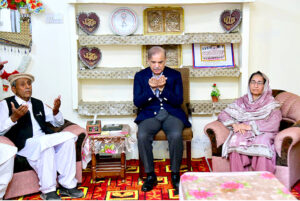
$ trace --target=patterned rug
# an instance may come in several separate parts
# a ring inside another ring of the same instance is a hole
[[[179,196],[174,194],[174,189],[172,189],[170,174],[170,164],[168,158],[167,160],[163,159],[164,160],[155,160],[155,171],[158,176],[158,184],[153,190],[149,192],[145,192],[141,191],[141,187],[143,183],[139,178],[139,174],[138,160],[127,160],[126,176],[126,180],[123,184],[120,178],[109,178],[97,179],[95,184],[93,184],[93,180],[91,178],[91,170],[88,168],[83,171],[83,178],[82,185],[78,188],[82,189],[85,195],[81,200],[178,200]],[[199,159],[192,159],[192,168],[194,172],[209,172],[209,168],[204,157]],[[19,197],[18,200],[40,200],[40,193],[24,196]],[[300,182],[292,189],[292,194],[300,201]],[[187,171],[186,165],[182,165],[181,172],[182,173]],[[69,200],[72,198],[67,197],[62,197],[62,199]],[[185,161],[182,162],[185,164]]]

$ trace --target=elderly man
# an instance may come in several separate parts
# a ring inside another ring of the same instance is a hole
[[[139,154],[143,162],[147,176],[147,177],[142,187],[142,191],[150,191],[157,183],[157,178],[154,172],[154,166],[152,148],[153,136],[161,129],[163,129],[168,139],[171,165],[171,178],[173,186],[178,192],[178,189],[180,176],[179,174],[183,151],[182,131],[184,127],[190,127],[191,125],[181,107],[183,100],[183,89],[181,76],[180,72],[165,66],[166,60],[166,53],[164,49],[158,46],[153,46],[148,52],[148,59],[149,67],[136,73],[134,80],[134,103],[138,108],[138,114],[135,121],[138,125],[138,142]]]
[[[15,96],[9,97],[0,102],[0,135],[5,135],[15,144],[18,149],[18,155],[25,157],[30,165],[38,175],[41,193],[41,198],[47,200],[60,199],[60,197],[56,192],[56,182],[57,174],[59,172],[58,181],[61,186],[60,190],[60,194],[76,198],[83,197],[83,192],[76,188],[77,182],[75,175],[76,172],[75,147],[76,136],[68,132],[55,133],[46,126],[46,122],[50,122],[52,125],[57,127],[63,125],[64,119],[59,109],[61,104],[60,97],[55,99],[53,109],[50,108],[41,101],[32,97],[32,84],[34,77],[29,74],[20,73],[9,76],[8,80],[11,84],[11,88]]]

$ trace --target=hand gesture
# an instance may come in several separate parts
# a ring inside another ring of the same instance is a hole
[[[17,109],[16,110],[15,106],[13,102],[11,102],[12,110],[12,115],[10,117],[13,122],[16,122],[17,121],[28,112],[28,106],[26,105],[22,105]]]
[[[1,71],[4,67],[4,64],[8,63],[8,61],[2,61],[4,62],[0,62],[0,69]]]
[[[53,113],[54,117],[59,111],[59,110],[61,103],[61,99],[60,101],[61,96],[59,95],[54,101]]]
[[[163,90],[166,83],[167,77],[166,78],[163,74],[157,81],[157,84],[160,91],[162,91]]]
[[[152,77],[153,78],[150,78],[148,82],[150,87],[154,90],[158,87],[158,80],[156,78]]]

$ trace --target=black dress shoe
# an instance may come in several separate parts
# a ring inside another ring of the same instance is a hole
[[[74,198],[81,198],[84,196],[84,192],[83,194],[82,190],[76,188],[76,187],[71,189],[63,188],[65,187],[60,187],[59,189],[60,195],[65,196],[71,197]]]
[[[178,193],[180,178],[180,174],[178,173],[173,173],[172,171],[171,175],[171,179],[174,190],[175,188],[175,193],[177,191]]]
[[[156,186],[158,182],[157,179],[157,177],[155,176],[150,175],[152,176],[147,176],[147,178],[145,180],[143,186],[142,184],[142,188],[141,190],[145,192],[152,190],[154,186]]]
[[[56,191],[52,191],[52,192],[47,193],[43,193],[39,196],[44,200],[61,200],[61,197],[58,195],[57,195]]]

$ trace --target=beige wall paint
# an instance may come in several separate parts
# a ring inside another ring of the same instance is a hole
[[[273,89],[283,89],[300,95],[300,83],[299,79],[300,71],[300,24],[300,0],[256,0],[255,3],[251,3],[250,10],[251,8],[250,19],[250,44],[249,67],[249,74],[259,70],[267,74],[270,80],[270,84]]]

